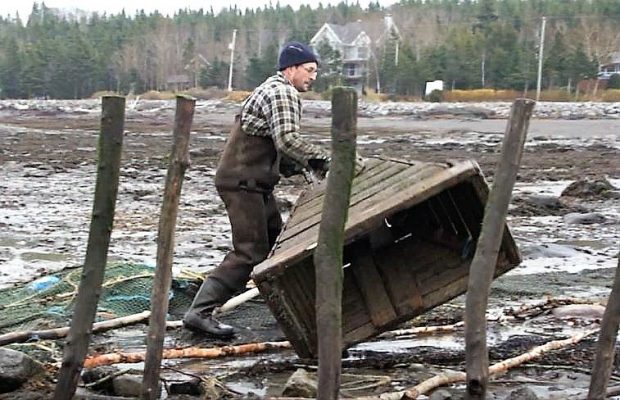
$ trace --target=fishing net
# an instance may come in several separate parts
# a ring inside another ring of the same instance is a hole
[[[69,325],[77,293],[82,271],[81,267],[66,269],[60,272],[42,277],[31,282],[0,290],[0,334],[20,330],[45,329]],[[124,263],[114,263],[106,266],[96,317],[96,321],[105,320],[139,313],[150,309],[150,299],[155,269],[149,265]],[[200,283],[199,275],[188,275],[173,278],[169,298],[169,316],[178,318],[190,305],[197,287]]]

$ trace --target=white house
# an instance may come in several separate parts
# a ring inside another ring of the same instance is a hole
[[[310,45],[315,49],[319,48],[323,42],[327,42],[331,48],[338,51],[342,57],[342,73],[346,85],[354,87],[361,93],[367,80],[369,61],[372,56],[373,40],[367,32],[373,32],[373,27],[368,23],[360,20],[342,25],[338,25],[329,23],[325,23],[313,37],[310,41]],[[393,31],[399,39],[400,34],[390,15],[385,15],[383,26],[379,31],[374,40],[374,44],[378,45],[389,37],[388,32]]]
[[[599,66],[599,73],[598,75],[600,79],[608,79],[614,74],[620,74],[620,52],[616,52],[611,55],[608,63],[603,64]]]

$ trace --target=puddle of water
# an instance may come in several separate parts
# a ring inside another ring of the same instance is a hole
[[[53,253],[31,252],[25,252],[20,254],[21,259],[27,262],[32,261],[45,261],[58,262],[67,260],[69,258],[63,254]]]

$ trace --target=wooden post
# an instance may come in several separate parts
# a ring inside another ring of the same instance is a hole
[[[57,385],[54,394],[54,400],[69,399],[73,397],[88,349],[92,325],[95,317],[107,260],[107,256],[113,224],[118,188],[124,124],[125,98],[116,96],[104,96],[102,100],[102,111],[101,124],[98,147],[97,174],[93,207],[86,254],[77,295],[75,301],[75,307],[67,339]]]
[[[156,268],[151,296],[151,312],[147,340],[147,347],[141,397],[145,399],[157,399],[159,395],[159,377],[169,300],[169,293],[172,277],[172,264],[174,245],[174,236],[179,202],[185,170],[189,167],[189,155],[188,150],[190,133],[195,106],[195,99],[188,96],[177,96],[172,152],[167,174],[163,201],[159,223],[157,245]]]
[[[521,159],[530,119],[535,102],[529,99],[517,99],[513,104],[510,118],[503,142],[500,162],[496,171],[493,184],[484,213],[483,222],[475,254],[470,269],[466,301],[465,320],[467,390],[467,399],[485,399],[488,382],[488,353],[486,343],[486,313],[490,286],[492,282],[504,228],[507,211]]]
[[[314,254],[316,285],[316,310],[318,342],[318,355],[319,363],[317,400],[337,399],[340,385],[342,340],[342,299],[344,226],[347,218],[354,168],[356,132],[357,94],[354,89],[339,87],[333,89],[332,100],[332,159],[327,181],[326,191],[322,211],[317,247]]]
[[[620,322],[620,255],[619,257],[614,282],[602,320],[600,333],[597,345],[597,350],[591,376],[592,376],[588,394],[588,400],[601,400],[607,397],[606,392],[607,386],[610,378],[613,365],[616,339]]]

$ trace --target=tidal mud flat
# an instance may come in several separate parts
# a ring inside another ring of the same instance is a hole
[[[584,315],[560,315],[541,306],[541,314],[522,320],[505,317],[523,305],[545,303],[548,298],[571,298],[599,304],[609,293],[618,256],[620,209],[620,131],[617,117],[571,120],[546,118],[533,120],[507,221],[524,258],[523,264],[494,282],[489,305],[491,362],[508,358],[531,347],[597,325],[601,316],[594,310]],[[96,146],[99,118],[93,102],[52,103],[27,107],[3,107],[0,111],[0,193],[0,287],[6,287],[83,262],[94,189]],[[158,103],[128,111],[116,218],[110,251],[110,261],[154,264],[158,218],[169,153],[174,107]],[[485,118],[473,112],[426,116],[381,111],[358,118],[358,150],[364,155],[427,161],[475,159],[491,183],[506,122],[501,118]],[[186,174],[178,217],[174,271],[206,272],[217,264],[231,245],[227,217],[211,181],[235,107],[198,104],[189,151],[193,163]],[[390,384],[369,388],[364,394],[400,390],[446,369],[464,369],[464,339],[458,329],[452,334],[377,340],[353,347],[344,363],[346,373],[389,376]],[[540,399],[563,398],[587,388],[588,370],[593,357],[596,335],[576,346],[547,355],[532,366],[516,370],[491,387],[493,398],[502,399],[524,385],[532,388]],[[290,351],[229,361],[170,362],[173,368],[218,376],[233,396],[279,396],[283,382],[302,362]],[[236,341],[284,339],[269,315],[240,312],[229,317],[245,328]],[[95,337],[98,349],[112,349],[121,342],[123,350],[143,348],[144,325]],[[451,324],[462,320],[463,296],[407,324],[411,326]],[[330,115],[318,107],[303,120],[303,128],[313,141],[329,146]],[[277,192],[285,214],[305,186],[303,179],[284,179]],[[170,332],[172,344],[214,345],[209,341],[178,330]],[[616,355],[614,377],[620,375],[620,363]],[[252,325],[266,327],[263,333],[252,332]],[[580,181],[582,190],[567,188]],[[550,369],[549,365],[567,367]]]

